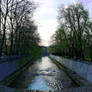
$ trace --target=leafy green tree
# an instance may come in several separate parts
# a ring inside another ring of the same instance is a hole
[[[75,4],[70,5],[66,8],[64,7],[60,8],[59,14],[58,17],[59,27],[55,34],[55,42],[51,45],[53,46],[50,46],[50,48],[54,46],[53,45],[55,43],[57,44],[55,45],[57,49],[56,51],[59,53],[61,53],[61,55],[70,57],[75,58],[81,59],[85,59],[86,56],[84,55],[86,55],[85,50],[87,49],[89,41],[87,44],[87,39],[86,37],[88,36],[91,44],[91,37],[92,39],[91,35],[92,25],[90,24],[90,20],[88,12],[83,6],[81,3],[77,3]],[[91,45],[89,45],[89,50],[91,47]]]
[[[34,12],[37,7],[35,3],[31,0],[3,0],[1,5],[2,7],[2,12],[1,17],[0,15],[2,22],[1,20],[0,38],[1,38],[0,41],[0,55],[23,55],[27,54],[26,55],[32,54],[36,55],[34,53],[30,53],[30,52],[35,51],[35,50],[33,50],[35,46],[36,50],[38,50],[37,49],[41,50],[40,46],[39,45],[40,39],[39,35],[37,31],[37,27],[34,22],[32,18],[33,18],[33,16]]]

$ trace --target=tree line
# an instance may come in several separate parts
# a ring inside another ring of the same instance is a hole
[[[5,55],[22,55],[29,54],[33,51],[31,51],[33,48],[34,46],[36,50],[38,48],[40,49],[39,45],[38,45],[40,41],[40,39],[39,35],[37,31],[37,25],[36,27],[35,23],[33,19],[32,20],[34,12],[37,7],[37,5],[31,0],[3,0],[1,1],[0,14],[0,56]]]
[[[57,30],[56,30],[55,34],[53,34],[51,42],[52,43],[49,47],[49,53],[56,54],[56,55],[65,56],[71,58],[87,60],[91,60],[92,62],[92,21],[90,17],[89,18],[89,14],[88,10],[83,7],[82,3],[78,3],[70,5],[66,8],[67,7],[60,7],[58,17],[58,21],[59,25]]]

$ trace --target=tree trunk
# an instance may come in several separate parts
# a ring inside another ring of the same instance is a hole
[[[0,48],[1,46],[1,0],[0,1]],[[0,57],[1,55],[1,48],[0,50]]]
[[[92,45],[91,48],[91,55],[90,53],[91,59],[91,63],[92,61]]]
[[[4,50],[6,50],[4,45],[6,44],[6,40],[5,42],[6,38],[6,23],[8,12],[8,0],[7,1],[7,5],[6,3],[7,7],[6,5],[7,9],[6,7],[6,13],[4,18],[3,31],[2,40],[0,50],[1,52],[0,52],[2,56],[2,52]]]

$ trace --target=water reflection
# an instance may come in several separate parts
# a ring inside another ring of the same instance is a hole
[[[51,69],[53,65],[48,57],[43,57],[41,60],[41,62],[39,66],[39,69],[44,69],[42,70],[48,69],[48,71],[50,67]]]
[[[52,90],[52,88],[48,86],[47,82],[44,80],[42,79],[44,78],[39,77],[35,77],[35,79],[31,81],[33,82],[29,85],[28,90]]]
[[[37,61],[34,65],[30,66],[28,70],[27,70],[19,76],[17,78],[10,86],[14,88],[26,88],[28,90],[61,90],[63,88],[68,88],[73,86],[72,83],[72,82],[64,72],[58,69],[56,65],[47,57],[43,57],[42,59]]]

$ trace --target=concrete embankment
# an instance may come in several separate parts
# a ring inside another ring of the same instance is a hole
[[[11,61],[16,60],[22,58],[26,56],[29,56],[27,55],[11,55],[9,56],[1,56],[0,59],[0,63],[8,62]]]
[[[8,85],[15,79],[18,74],[21,74],[19,73],[23,71],[33,62],[29,61],[32,59],[29,57],[23,57],[23,58],[13,61],[9,62],[5,62],[0,64],[0,83],[3,84]]]
[[[51,55],[49,56],[53,59],[54,59],[69,69],[76,73],[81,77],[87,80],[92,83],[92,64],[90,63],[83,62],[81,61],[77,61],[69,59],[64,58],[62,57]]]

